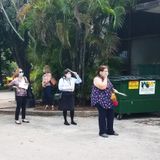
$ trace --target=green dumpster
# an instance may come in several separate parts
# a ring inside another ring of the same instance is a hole
[[[122,95],[117,95],[119,103],[118,107],[115,107],[115,111],[117,119],[122,119],[122,118],[124,114],[139,113],[156,112],[160,112],[160,76],[156,75],[148,76],[149,75],[145,76],[125,76],[115,77],[111,77],[111,80],[116,90],[117,89],[119,91],[127,94],[127,97],[121,96]]]

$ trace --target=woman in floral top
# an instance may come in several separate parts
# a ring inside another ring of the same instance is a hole
[[[27,91],[29,84],[27,79],[24,75],[23,70],[20,68],[18,68],[15,73],[13,79],[8,85],[9,86],[14,86],[12,87],[16,89],[16,101],[17,105],[15,115],[15,123],[17,124],[21,124],[20,120],[19,122],[19,116],[21,108],[22,110],[22,122],[29,123],[29,122],[26,118],[25,120],[26,112],[26,103],[27,95]]]
[[[106,138],[109,136],[107,135],[118,135],[113,129],[114,116],[114,112],[113,105],[111,98],[111,93],[113,92],[117,92],[113,87],[113,86],[109,79],[108,78],[108,66],[102,65],[98,68],[97,75],[93,81],[93,86],[91,96],[91,105],[96,107],[98,109],[99,117],[99,135]]]

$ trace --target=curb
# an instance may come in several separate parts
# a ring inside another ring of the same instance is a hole
[[[27,115],[36,116],[60,116],[64,115],[62,113],[62,111],[41,111],[35,110],[32,108],[28,108],[27,110],[26,108],[26,113]],[[98,112],[96,111],[87,111],[89,110],[85,111],[76,111],[75,109],[75,116],[78,117],[85,117],[98,116]],[[10,115],[15,114],[15,108],[6,109],[2,108],[4,109],[0,109],[0,114],[4,114],[8,115],[6,114]]]

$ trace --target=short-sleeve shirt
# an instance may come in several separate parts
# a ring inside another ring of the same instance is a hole
[[[92,86],[91,99],[91,106],[95,106],[97,104],[101,105],[102,107],[106,109],[108,108],[112,108],[113,106],[113,104],[111,98],[111,94],[113,90],[113,85],[108,78],[108,82],[107,87],[105,90],[102,90],[98,88],[94,85]]]
[[[28,83],[28,81],[26,77],[24,77],[21,79],[19,79],[18,77],[16,78],[10,82],[10,85],[15,86],[19,87],[17,88],[19,89],[16,89],[16,96],[27,96],[27,90],[18,86],[21,84],[19,83]]]

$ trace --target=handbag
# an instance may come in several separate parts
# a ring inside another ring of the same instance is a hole
[[[59,93],[55,93],[54,96],[54,100],[60,100],[62,97],[62,93],[61,92]]]
[[[113,92],[111,94],[111,98],[113,106],[117,107],[118,106],[118,102],[116,94]]]

